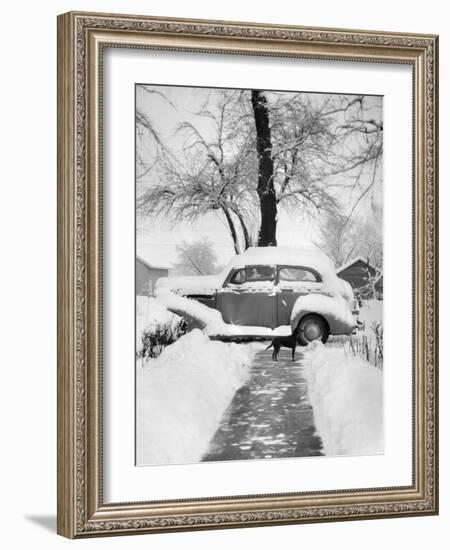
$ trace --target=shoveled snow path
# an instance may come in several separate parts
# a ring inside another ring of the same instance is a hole
[[[295,362],[291,362],[291,350],[282,349],[276,363],[271,360],[271,349],[258,352],[255,356],[249,381],[237,391],[233,400],[226,412],[206,454],[202,457],[202,461],[213,461],[272,458],[282,458],[321,455],[322,443],[315,430],[312,407],[308,400],[304,368],[301,364],[302,353],[297,349]]]

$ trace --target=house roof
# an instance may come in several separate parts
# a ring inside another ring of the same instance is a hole
[[[136,255],[136,260],[139,261],[147,267],[151,269],[163,269],[167,270],[171,269],[171,266],[164,266],[151,264],[138,255]]]
[[[353,258],[352,259],[341,266],[336,270],[336,274],[338,274],[350,267],[359,261],[360,261],[367,265],[368,266],[373,268],[362,256],[358,256]]]

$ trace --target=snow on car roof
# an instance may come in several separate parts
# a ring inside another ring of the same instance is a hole
[[[280,247],[251,247],[241,254],[233,258],[230,262],[229,267],[239,268],[251,265],[288,265],[310,267],[322,274],[327,273],[332,270],[334,274],[334,267],[329,257],[324,254],[321,250],[315,247]]]

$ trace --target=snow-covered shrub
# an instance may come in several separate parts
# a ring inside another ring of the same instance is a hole
[[[164,348],[172,344],[187,332],[187,327],[186,322],[182,319],[180,319],[175,322],[167,323],[159,323],[144,330],[141,336],[141,348],[137,351],[137,356],[144,359],[155,358],[159,357]]]
[[[180,318],[168,311],[165,306],[153,297],[143,296],[136,296],[136,350],[139,351],[142,345],[142,337],[144,333],[154,330],[159,325],[172,325],[175,327],[178,323]]]

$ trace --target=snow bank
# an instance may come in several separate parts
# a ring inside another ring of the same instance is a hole
[[[361,358],[348,358],[342,348],[326,347],[321,342],[313,342],[306,348],[304,362],[308,387],[309,398],[313,408],[316,429],[322,439],[325,455],[370,455],[384,453],[383,404],[383,373]]]
[[[336,296],[332,297],[317,293],[312,293],[307,295],[298,297],[291,312],[291,324],[292,330],[297,327],[298,323],[303,316],[309,313],[316,313],[322,315],[327,321],[329,325],[331,334],[350,334],[356,325],[356,321],[350,309],[348,301],[341,296]]]
[[[253,355],[255,351],[253,344],[248,345],[226,344],[211,340],[199,330],[195,330],[185,335],[172,345],[166,348],[158,358],[147,361],[144,367],[137,367],[137,461],[139,465],[150,464],[169,464],[198,462],[206,451],[225,410],[231,401],[236,391],[247,380]]]
[[[169,291],[157,293],[157,299],[170,311],[184,318],[190,328],[199,328],[207,335],[227,334],[227,326],[223,321],[221,313],[217,310],[208,307],[196,300],[187,298],[174,294]]]
[[[288,336],[292,334],[291,326],[287,325],[281,325],[273,329],[267,327],[244,325],[224,324],[226,332],[216,336],[232,336],[241,337],[239,336],[248,337],[256,337],[259,339],[265,338],[266,339],[272,339],[275,335],[282,336]]]
[[[374,323],[378,324],[383,322],[383,300],[365,300],[362,305],[359,312],[359,320],[365,323],[365,332],[370,332],[371,328]]]
[[[244,335],[267,336],[269,339],[276,335],[283,336],[288,336],[292,333],[290,325],[281,325],[273,329],[267,327],[255,326],[241,326],[237,325],[225,324],[229,335]]]
[[[175,316],[167,310],[167,309],[161,302],[154,298],[145,296],[136,296],[136,317],[141,321],[143,326],[155,324],[164,324],[172,322]]]

